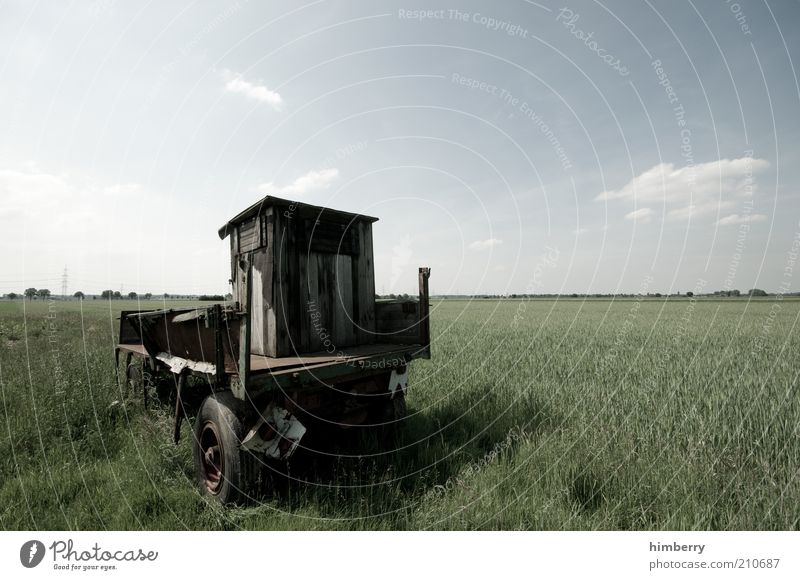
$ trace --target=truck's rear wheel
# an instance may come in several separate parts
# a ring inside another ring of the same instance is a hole
[[[257,461],[250,453],[240,447],[240,443],[245,434],[243,424],[237,410],[241,404],[228,391],[207,397],[203,402],[196,418],[194,429],[194,459],[196,475],[201,493],[224,504],[233,503],[246,503],[250,497],[251,488],[255,480]]]

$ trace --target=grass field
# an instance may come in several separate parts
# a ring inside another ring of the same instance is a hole
[[[348,437],[326,458],[300,458],[289,467],[290,481],[254,507],[223,509],[206,503],[194,489],[189,436],[177,447],[171,443],[172,418],[167,410],[145,410],[116,383],[113,358],[118,310],[136,308],[132,302],[54,302],[0,302],[0,469],[0,527],[7,529],[800,529],[800,398],[798,393],[800,301],[732,300],[512,301],[450,301],[433,304],[433,360],[413,363],[408,400],[410,416],[393,449],[382,449],[370,436]]]

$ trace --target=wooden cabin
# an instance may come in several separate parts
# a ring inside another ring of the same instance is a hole
[[[346,347],[376,343],[376,310],[372,234],[372,225],[377,218],[267,196],[240,213],[218,230],[220,238],[230,237],[231,261],[231,279],[234,299],[251,317],[251,354],[277,357],[323,351],[335,353]],[[250,284],[245,283],[250,272]]]

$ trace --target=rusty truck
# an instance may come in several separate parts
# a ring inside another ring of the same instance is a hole
[[[418,299],[382,299],[376,298],[372,236],[373,217],[267,196],[226,222],[218,231],[220,239],[229,239],[232,300],[198,308],[175,308],[121,312],[116,359],[119,376],[147,402],[155,393],[174,410],[174,442],[179,443],[182,421],[190,421],[195,472],[201,493],[222,503],[247,503],[269,462],[285,462],[302,446],[308,429],[362,426],[386,428],[401,423],[406,413],[405,399],[410,361],[431,356],[428,288],[429,268],[418,268]]]

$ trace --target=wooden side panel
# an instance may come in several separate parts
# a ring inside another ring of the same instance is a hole
[[[238,254],[239,256],[239,246],[238,242],[239,238],[237,226],[230,235],[231,257],[231,278],[233,285],[232,292],[233,300],[243,305],[245,300],[243,283],[244,275],[239,263]]]
[[[418,301],[376,301],[376,324],[378,335],[378,342],[401,344],[420,344],[420,310]]]
[[[251,310],[250,314],[251,330],[251,354],[265,354],[264,310],[263,305],[263,275],[261,269],[257,267],[254,260],[252,271],[251,288]]]
[[[367,222],[360,222],[359,227],[360,253],[354,257],[352,286],[354,295],[353,315],[355,323],[356,344],[371,344],[375,342],[375,296],[372,236],[372,224]]]
[[[316,294],[311,298],[317,306],[319,327],[316,329],[321,346],[326,350],[332,346],[325,341],[332,341],[333,311],[332,299],[333,293],[333,278],[332,261],[330,255],[319,253],[310,253],[310,260],[314,261],[316,268],[315,276],[316,282]]]
[[[262,221],[261,216],[256,216],[239,224],[237,228],[239,241],[239,249],[240,253],[253,251],[262,246],[262,238],[261,227]]]
[[[291,288],[291,272],[289,246],[291,242],[291,221],[277,211],[274,216],[274,244],[272,248],[274,263],[273,295],[274,301],[273,306],[275,314],[275,353],[269,356],[287,356],[291,354],[289,338],[289,326],[292,313],[290,296]]]
[[[308,220],[309,225],[305,239],[305,251],[339,254],[358,255],[360,251],[360,221],[353,222],[333,221],[329,219],[322,219],[318,220]]]
[[[317,254],[304,254],[307,272],[306,280],[304,282],[303,294],[305,299],[305,311],[303,314],[303,319],[308,329],[308,334],[305,346],[308,352],[314,352],[323,350],[323,338],[325,322],[321,309],[319,293],[319,267]]]
[[[274,357],[280,357],[329,349],[336,349],[375,342],[375,327],[374,270],[372,250],[371,223],[358,221],[352,224],[327,224],[318,244],[309,243],[316,237],[311,232],[315,225],[314,220],[295,216],[290,218],[281,212],[275,212],[264,220],[262,238],[267,247],[253,254],[263,257],[263,261],[254,261],[255,269],[262,281],[262,288],[255,288],[253,299],[257,300],[261,314],[253,318],[253,353]],[[334,233],[338,244],[342,234],[336,232],[345,232],[350,252],[331,252]]]
[[[239,301],[238,290],[239,283],[238,280],[237,262],[236,257],[238,253],[238,235],[235,230],[229,237],[230,242],[231,264],[231,268],[230,281],[232,285],[232,295],[234,301]]]
[[[324,350],[336,350],[357,344],[355,327],[353,321],[353,312],[354,298],[352,285],[353,261],[351,256],[312,252],[308,255],[306,287],[308,293],[303,320],[307,334],[306,346],[309,352]]]
[[[304,352],[308,341],[308,327],[304,312],[303,282],[307,274],[307,260],[305,254],[305,219],[293,219],[290,231],[290,245],[289,249],[290,261],[290,315],[289,319],[290,325],[289,329],[290,351],[293,354]]]
[[[252,294],[251,298],[252,304],[251,322],[252,326],[251,335],[251,353],[269,356],[269,338],[274,332],[274,319],[270,316],[272,292],[272,263],[271,254],[268,252],[269,248],[264,248],[251,254],[251,259],[253,263],[252,280]]]
[[[276,276],[275,260],[274,256],[275,242],[275,222],[276,218],[272,208],[268,208],[264,222],[265,239],[267,250],[266,255],[268,263],[264,267],[269,273],[269,283],[264,285],[265,329],[265,355],[273,357],[277,356],[277,344],[276,339],[277,325],[274,288],[275,288],[274,280]]]
[[[356,344],[353,314],[352,256],[339,254],[330,256],[334,273],[334,294],[332,298],[333,308],[333,333],[335,342],[339,348]]]

